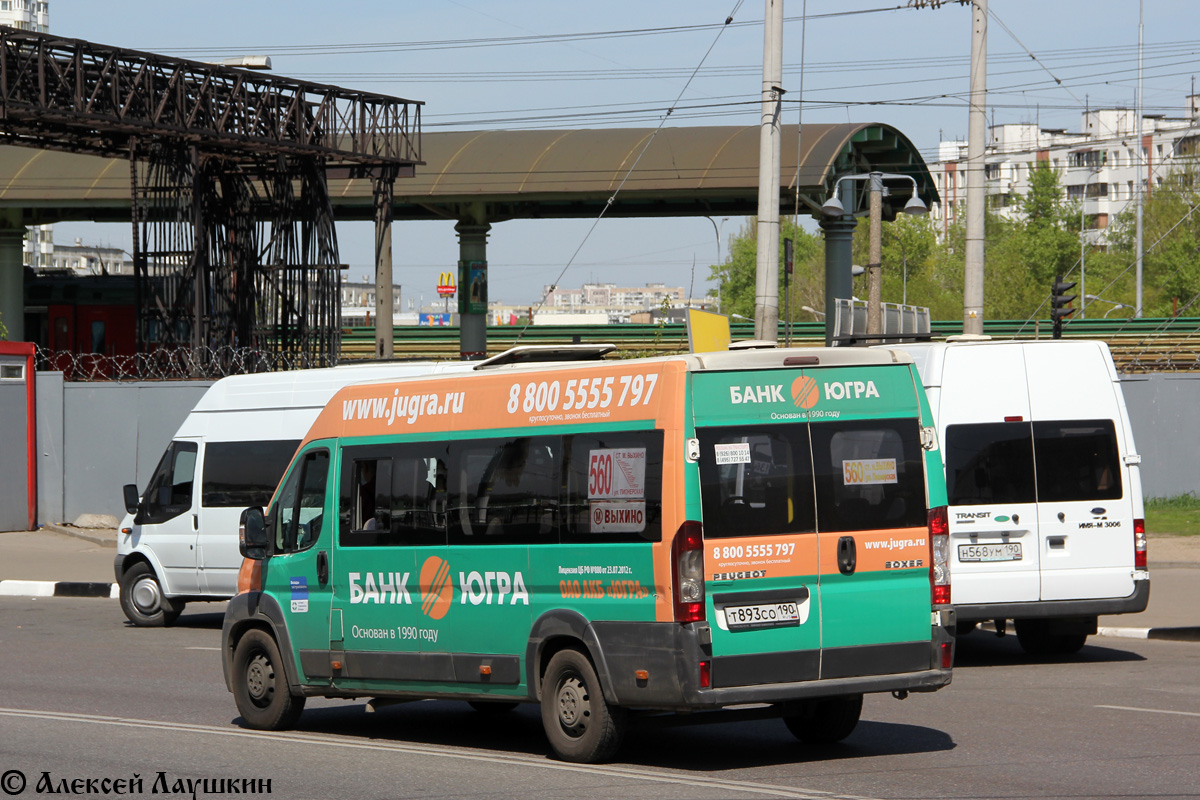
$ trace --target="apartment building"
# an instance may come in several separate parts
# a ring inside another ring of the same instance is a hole
[[[1017,201],[1029,191],[1029,172],[1037,162],[1046,162],[1059,171],[1067,199],[1082,201],[1082,226],[1090,244],[1104,244],[1106,227],[1134,200],[1138,191],[1152,192],[1164,182],[1173,169],[1200,155],[1200,95],[1187,96],[1182,117],[1142,114],[1142,164],[1139,170],[1136,112],[1127,108],[1094,109],[1082,113],[1079,133],[1027,123],[1000,124],[989,129],[985,158],[987,203],[992,212],[1011,218],[1018,213]],[[929,214],[943,232],[965,213],[967,145],[965,141],[940,141],[938,160],[929,166],[942,201]]]

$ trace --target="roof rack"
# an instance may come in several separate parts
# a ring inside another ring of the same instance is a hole
[[[618,349],[615,344],[572,344],[570,345],[526,345],[514,347],[478,363],[473,369],[478,370],[511,365],[551,362],[591,361],[602,360],[605,355]]]

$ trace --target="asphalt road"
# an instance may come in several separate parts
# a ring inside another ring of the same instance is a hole
[[[177,780],[270,779],[271,796],[283,798],[565,798],[633,797],[678,798],[961,798],[1200,797],[1200,643],[1093,638],[1076,658],[1049,661],[1027,658],[1014,640],[978,631],[961,640],[953,685],[938,693],[897,701],[888,696],[868,696],[858,730],[838,747],[805,747],[794,740],[778,720],[682,726],[643,723],[635,728],[615,763],[601,766],[566,765],[549,759],[535,706],[500,716],[482,715],[457,702],[419,702],[366,713],[361,702],[311,701],[295,733],[265,734],[242,729],[219,666],[220,606],[191,607],[175,628],[156,630],[128,628],[116,602],[106,600],[0,598],[0,773],[23,772],[27,788],[16,796],[33,797],[45,771],[59,789],[63,780],[142,779],[142,793],[174,796]],[[16,775],[2,775],[0,791],[17,788]]]

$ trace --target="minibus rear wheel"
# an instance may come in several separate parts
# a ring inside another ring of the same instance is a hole
[[[151,566],[146,561],[138,561],[123,573],[119,581],[119,594],[121,607],[130,622],[139,627],[162,627],[169,626],[175,622],[182,612],[184,604],[164,596],[161,585]]]
[[[290,693],[281,655],[273,638],[261,629],[251,629],[240,639],[234,652],[232,679],[236,705],[248,727],[261,730],[283,730],[292,728],[303,710],[306,698]]]
[[[863,697],[860,693],[847,696],[824,698],[804,702],[797,713],[790,714],[784,717],[785,724],[791,733],[806,744],[831,744],[842,741],[853,732],[861,716]]]
[[[626,723],[626,716],[623,709],[609,706],[604,697],[599,680],[588,658],[576,649],[565,649],[551,657],[543,678],[541,697],[541,714],[546,735],[555,754],[564,761],[583,763],[597,763],[611,758],[618,751]]]
[[[514,702],[484,701],[468,701],[468,705],[474,710],[483,714],[493,715],[497,715],[506,713],[516,709],[520,703]]]

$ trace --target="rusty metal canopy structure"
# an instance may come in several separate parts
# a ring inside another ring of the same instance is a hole
[[[171,357],[187,348],[194,355],[228,346],[294,357],[300,365],[322,366],[337,361],[340,330],[340,273],[326,171],[331,165],[369,179],[373,192],[389,194],[396,176],[412,174],[420,159],[418,102],[75,40],[0,26],[0,142],[38,149],[34,161],[52,151],[126,159],[124,219],[132,219],[138,314],[137,346]],[[9,173],[17,181],[24,168]]]
[[[392,203],[396,219],[460,219],[479,214],[489,221],[522,218],[593,217],[603,208],[652,133],[650,128],[558,131],[484,131],[422,134],[421,153],[425,167],[414,177],[399,184]],[[758,126],[664,128],[654,139],[610,209],[608,216],[754,215],[757,211]],[[22,209],[27,223],[81,219],[115,221],[129,218],[129,191],[121,162],[74,154],[36,153],[0,147],[0,208]],[[913,175],[921,197],[928,205],[938,199],[929,170],[914,145],[898,130],[882,123],[805,125],[800,171],[800,214],[817,213],[840,175],[876,170]],[[371,183],[329,170],[330,201],[339,220],[373,219]],[[791,213],[795,202],[797,125],[782,127],[781,212]],[[894,213],[907,199],[905,192],[885,199],[885,214]]]

